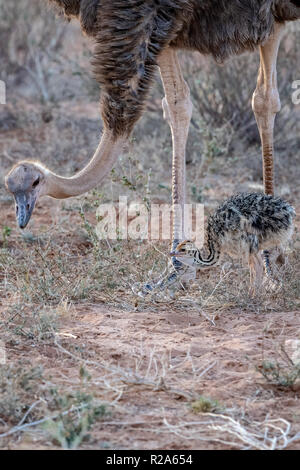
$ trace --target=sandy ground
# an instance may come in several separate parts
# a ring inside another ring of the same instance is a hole
[[[263,432],[265,420],[286,419],[291,425],[290,438],[300,430],[299,391],[297,387],[287,391],[267,384],[259,373],[255,372],[254,365],[274,354],[274,343],[297,338],[299,334],[299,312],[274,312],[270,315],[244,314],[237,312],[224,312],[215,319],[216,326],[209,325],[206,320],[188,311],[174,311],[169,306],[145,312],[116,310],[101,304],[76,307],[71,316],[64,321],[59,330],[59,340],[66,350],[84,346],[85,356],[90,361],[108,364],[110,369],[130,372],[133,378],[137,375],[145,378],[145,383],[128,384],[128,380],[118,404],[119,408],[112,418],[95,426],[89,444],[83,444],[81,448],[102,448],[106,442],[109,448],[130,449],[236,449],[247,445],[242,439],[225,432],[214,432],[211,427],[224,421],[217,416],[192,412],[186,397],[201,395],[218,400],[221,405],[229,410],[229,416],[235,417],[249,433],[257,427]],[[78,361],[52,345],[31,348],[20,343],[18,347],[8,348],[9,361],[22,356],[32,357],[35,364],[41,364],[54,381],[60,382],[66,378],[70,379],[78,373]],[[38,433],[29,431],[20,443],[11,441],[8,448],[46,448],[53,445],[42,440]],[[291,449],[300,449],[299,440],[287,446]],[[278,445],[284,443],[277,432]],[[148,371],[150,356],[154,361]],[[219,443],[214,440],[223,439],[225,443]],[[90,369],[98,369],[93,364]],[[160,373],[164,379],[159,380]]]

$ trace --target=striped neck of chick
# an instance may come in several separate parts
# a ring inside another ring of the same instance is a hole
[[[193,266],[200,267],[207,267],[215,265],[218,261],[220,256],[220,254],[218,251],[214,251],[214,249],[210,250],[209,255],[207,258],[201,253],[201,250],[195,249],[197,250],[193,250]],[[184,261],[182,258],[182,262],[184,263]]]
[[[213,229],[213,218],[211,215],[208,219],[205,235],[205,245],[204,243],[205,250],[196,249],[194,255],[194,266],[200,267],[211,266],[215,265],[219,261],[220,255],[220,244],[218,238],[215,233]],[[205,256],[205,254],[207,251],[209,255]]]
[[[220,257],[220,244],[218,238],[215,233],[213,229],[213,221],[212,217],[209,217],[205,237],[205,242],[204,249],[199,249],[195,248],[193,244],[189,241],[185,241],[179,244],[176,248],[176,257],[179,257],[180,261],[184,264],[198,268],[202,268],[209,267],[215,265],[218,261]]]

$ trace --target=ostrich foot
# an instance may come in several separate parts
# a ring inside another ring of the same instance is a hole
[[[263,286],[266,292],[269,293],[275,293],[281,290],[282,288],[282,282],[269,276],[265,276],[263,283]]]
[[[282,282],[270,275],[265,273],[263,277],[259,282],[253,283],[250,286],[248,294],[249,294],[249,297],[253,298],[257,296],[257,295],[270,294],[274,294],[280,291],[281,290],[283,285]]]
[[[274,293],[281,290],[282,286],[282,282],[275,278],[273,271],[270,264],[276,265],[275,264],[279,267],[283,267],[286,263],[286,259],[284,253],[281,249],[274,249],[272,253],[273,263],[270,262],[271,253],[266,250],[263,253],[263,257],[265,272],[263,282],[263,287],[265,291],[270,293]]]

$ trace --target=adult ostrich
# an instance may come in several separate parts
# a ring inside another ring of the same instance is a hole
[[[300,19],[300,0],[53,0],[49,0],[59,7],[68,18],[77,17],[85,33],[95,39],[96,45],[93,61],[96,79],[101,86],[101,111],[104,128],[102,137],[94,156],[80,172],[68,178],[55,174],[39,163],[23,161],[14,166],[5,179],[7,188],[15,197],[17,221],[21,228],[26,227],[38,198],[43,195],[59,198],[67,198],[84,193],[97,185],[111,170],[142,111],[155,71],[159,67],[165,94],[162,104],[165,116],[171,128],[173,145],[172,176],[173,228],[172,250],[184,237],[184,230],[182,213],[185,202],[185,150],[192,110],[188,87],[183,78],[177,58],[177,50],[182,48],[213,55],[218,62],[223,62],[228,56],[260,48],[260,65],[257,84],[252,103],[260,134],[262,145],[264,186],[266,194],[273,194],[273,135],[275,115],[280,109],[280,101],[277,87],[276,64],[281,35],[285,22]],[[176,258],[172,258],[173,267],[167,280],[171,283],[182,274],[182,265]],[[196,271],[192,267],[185,279],[194,277]],[[145,285],[143,291],[152,290],[152,285]]]

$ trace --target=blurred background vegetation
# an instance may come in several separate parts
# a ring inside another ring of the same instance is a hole
[[[1,79],[7,83],[7,106],[0,109],[0,141],[1,170],[5,173],[12,163],[23,158],[36,158],[63,174],[70,174],[82,167],[92,154],[97,144],[101,128],[99,113],[99,89],[91,74],[90,60],[94,44],[82,36],[77,22],[68,23],[61,18],[57,18],[46,3],[39,0],[0,0]],[[188,194],[191,200],[209,200],[209,194],[205,194],[211,183],[208,173],[217,173],[233,179],[239,189],[235,173],[238,167],[243,167],[243,179],[261,184],[261,165],[258,133],[251,107],[252,93],[255,87],[258,65],[258,53],[232,58],[223,66],[217,66],[210,57],[181,52],[180,56],[185,77],[191,89],[194,110],[187,151],[188,173]],[[283,108],[276,121],[277,177],[277,185],[289,184],[288,169],[296,160],[300,142],[299,131],[299,108],[292,104],[292,81],[299,79],[300,37],[300,26],[294,24],[288,28],[294,32],[286,34],[281,46],[279,57],[279,86]],[[163,121],[161,109],[162,87],[158,77],[143,118],[136,127],[133,137],[135,144],[132,151],[141,171],[146,172],[151,169],[151,191],[163,198],[170,198],[171,137],[167,124]],[[2,184],[1,195],[6,198]]]

